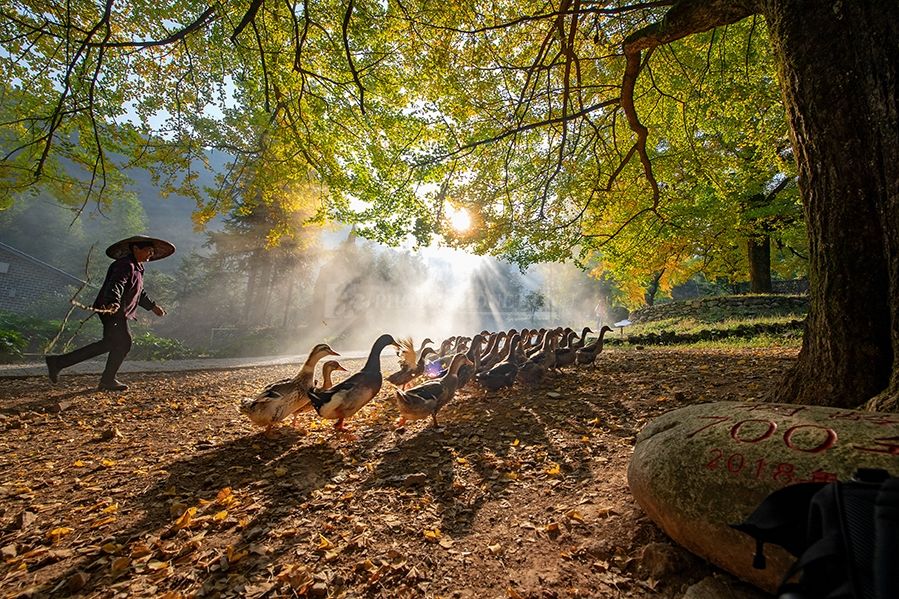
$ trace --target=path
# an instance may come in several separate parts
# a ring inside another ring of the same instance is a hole
[[[135,373],[213,370],[225,370],[294,364],[299,367],[305,360],[308,354],[297,355],[230,358],[202,358],[182,360],[153,361],[147,360],[126,360],[118,372],[122,374]],[[46,376],[47,368],[43,361],[17,364],[0,364],[0,378],[17,378]],[[99,359],[90,360],[73,366],[64,370],[62,374],[101,374],[105,365],[105,356]],[[340,353],[342,358],[355,359],[367,357],[368,351],[347,351]]]

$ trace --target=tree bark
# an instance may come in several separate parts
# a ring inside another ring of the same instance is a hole
[[[771,241],[769,235],[757,235],[748,238],[747,243],[750,283],[750,293],[772,293],[770,251]]]
[[[247,271],[248,275],[245,294],[244,295],[243,318],[242,320],[244,324],[251,324],[257,289],[257,275],[258,271],[257,264],[257,255],[259,250],[253,250],[247,260]]]
[[[799,359],[776,399],[799,403],[855,407],[879,393],[884,405],[899,392],[899,99],[899,3],[868,0],[823,3],[818,0],[764,0],[763,10],[769,29],[791,127],[810,244],[810,311]]]
[[[659,290],[661,277],[663,276],[664,270],[656,272],[648,285],[644,295],[646,305],[652,307],[654,304],[655,297]]]

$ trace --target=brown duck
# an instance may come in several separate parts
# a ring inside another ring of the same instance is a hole
[[[431,417],[435,428],[439,426],[437,419],[437,412],[452,399],[458,387],[458,379],[457,374],[460,367],[469,362],[465,354],[459,353],[454,355],[447,372],[442,378],[405,390],[396,389],[396,403],[401,416],[397,426],[402,426],[407,420],[416,420]]]

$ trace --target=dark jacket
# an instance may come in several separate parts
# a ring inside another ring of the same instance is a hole
[[[157,305],[146,294],[143,289],[143,265],[136,260],[133,255],[117,259],[110,265],[103,284],[93,306],[99,308],[114,303],[120,304],[120,310],[127,319],[135,319],[137,305],[147,310],[151,310]]]

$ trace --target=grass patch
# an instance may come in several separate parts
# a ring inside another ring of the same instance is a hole
[[[702,348],[773,347],[795,347],[801,344],[804,327],[805,311],[798,309],[784,310],[782,306],[772,306],[766,309],[763,305],[754,305],[750,309],[740,303],[740,296],[735,296],[733,307],[718,299],[715,304],[694,300],[681,307],[678,311],[687,311],[686,315],[666,317],[642,322],[626,328],[624,338],[620,337],[617,330],[609,338],[610,345],[627,346],[687,345]]]
[[[776,325],[781,325],[792,322],[800,322],[804,320],[806,314],[792,313],[786,315],[747,317],[729,317],[716,321],[711,321],[694,317],[682,318],[670,318],[632,325],[625,330],[625,334],[637,336],[653,333],[659,334],[666,331],[672,331],[681,335],[697,334],[703,331],[735,331],[749,327]]]

